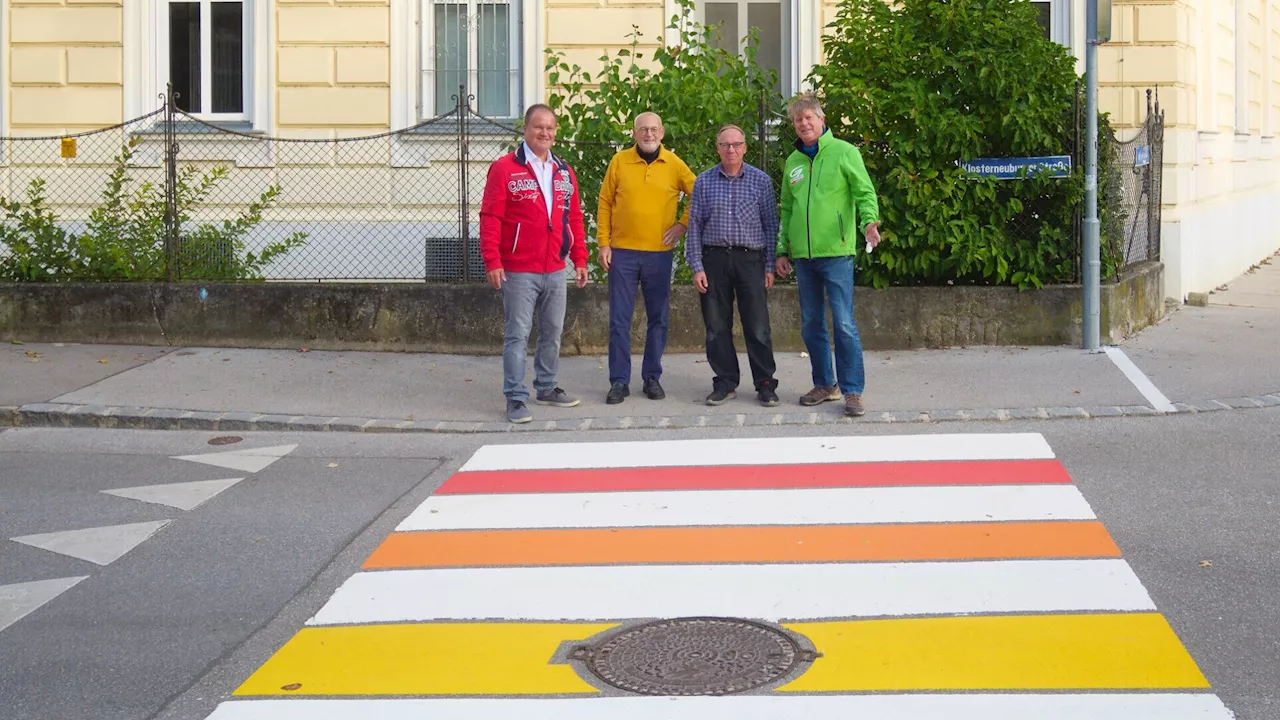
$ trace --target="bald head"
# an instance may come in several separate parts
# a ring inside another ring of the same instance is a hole
[[[664,134],[664,130],[660,116],[652,112],[644,112],[636,116],[633,127],[633,137],[639,149],[647,153],[652,153],[660,147]]]

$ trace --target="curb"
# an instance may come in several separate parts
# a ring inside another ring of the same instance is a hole
[[[535,422],[517,426],[503,421],[427,421],[333,416],[329,417],[238,412],[210,412],[175,409],[46,403],[0,407],[0,427],[34,427],[257,432],[338,432],[467,434],[642,429],[683,429],[709,427],[811,426],[896,423],[1005,422],[1013,420],[1043,420],[1139,417],[1215,412],[1280,406],[1280,391],[1266,395],[1208,400],[1191,403],[1175,403],[1171,414],[1145,406],[1049,407],[879,412],[855,419],[834,413],[812,412],[795,413],[584,418]]]

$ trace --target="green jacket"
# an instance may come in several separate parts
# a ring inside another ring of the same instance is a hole
[[[856,254],[858,236],[869,223],[878,221],[878,204],[875,191],[858,149],[850,143],[836,138],[827,130],[819,137],[817,154],[813,162],[800,149],[800,140],[796,141],[796,150],[788,157],[782,182],[780,230],[776,255],[797,258],[837,257]]]

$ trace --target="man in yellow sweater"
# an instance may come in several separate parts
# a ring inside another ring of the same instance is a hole
[[[620,404],[630,394],[631,362],[630,334],[638,285],[643,293],[648,324],[641,372],[645,396],[656,401],[666,396],[659,382],[662,372],[661,358],[666,347],[674,245],[684,236],[688,223],[688,207],[677,222],[676,214],[681,193],[691,196],[696,177],[682,160],[662,146],[664,131],[660,117],[648,111],[636,117],[633,128],[634,145],[616,154],[611,160],[599,196],[597,218],[600,265],[607,271],[610,301],[609,372],[611,386],[605,401],[609,404]]]

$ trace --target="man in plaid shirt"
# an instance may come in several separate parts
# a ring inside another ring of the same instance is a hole
[[[697,176],[690,204],[690,220],[686,240],[686,258],[694,274],[692,279],[699,292],[706,331],[707,358],[714,375],[712,393],[706,397],[706,405],[719,405],[735,397],[740,378],[740,369],[732,335],[733,304],[736,297],[750,366],[759,402],[769,408],[779,403],[768,311],[768,293],[774,282],[775,246],[779,225],[776,197],[771,179],[761,170],[744,162],[747,150],[744,132],[737,126],[727,125],[717,135],[717,148],[721,163]]]

